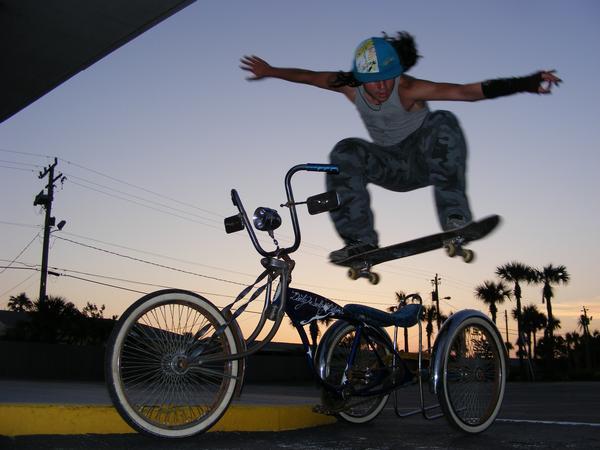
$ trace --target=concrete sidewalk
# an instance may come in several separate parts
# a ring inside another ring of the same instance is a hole
[[[10,436],[48,434],[114,434],[135,432],[121,418],[112,405],[104,383],[45,381],[32,381],[0,379],[0,435]],[[245,386],[241,398],[233,402],[223,417],[210,431],[277,431],[298,429],[334,423],[335,418],[311,412],[312,407],[319,402],[319,389],[313,384],[286,385],[282,384],[250,384]]]

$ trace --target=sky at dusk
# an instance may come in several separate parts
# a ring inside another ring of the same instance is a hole
[[[565,265],[572,278],[568,285],[555,287],[554,313],[562,322],[561,334],[575,329],[582,306],[588,307],[592,329],[600,329],[600,301],[597,260],[600,255],[599,94],[596,77],[600,70],[600,3],[593,1],[353,1],[227,1],[194,3],[80,73],[0,125],[0,266],[11,268],[0,270],[0,308],[4,308],[10,296],[25,292],[35,300],[39,291],[39,272],[30,270],[41,262],[43,210],[32,202],[45,183],[37,173],[58,157],[57,171],[68,177],[56,190],[52,215],[68,224],[51,235],[50,266],[62,276],[48,278],[48,295],[61,295],[82,308],[87,301],[106,305],[108,315],[118,314],[143,294],[166,286],[194,290],[223,307],[261,272],[260,261],[245,234],[225,235],[222,219],[236,212],[230,200],[230,188],[237,188],[249,212],[260,205],[279,209],[285,223],[275,236],[285,245],[292,233],[287,212],[278,206],[285,201],[283,178],[288,168],[304,162],[325,163],[335,142],[350,136],[368,138],[354,106],[341,94],[272,79],[248,83],[238,61],[244,55],[256,54],[276,66],[324,70],[349,70],[356,45],[366,37],[406,30],[414,35],[422,58],[409,73],[414,77],[437,81],[464,83],[499,77],[527,75],[539,69],[554,69],[565,82],[549,97],[525,94],[474,103],[430,102],[430,110],[447,109],[458,115],[469,145],[468,192],[475,217],[496,213],[504,218],[501,228],[487,239],[472,244],[478,259],[471,265],[446,257],[442,250],[377,266],[383,281],[376,286],[346,278],[345,269],[328,264],[327,253],[342,246],[327,215],[311,216],[304,210],[299,213],[304,243],[295,256],[294,286],[327,296],[341,303],[365,303],[382,309],[394,303],[396,291],[419,292],[429,304],[434,274],[440,275],[441,310],[447,314],[465,308],[486,309],[473,295],[476,285],[495,278],[495,268],[514,260],[540,268],[548,264]],[[372,186],[372,203],[382,246],[439,231],[431,188],[397,194]],[[296,200],[325,191],[323,174],[302,173],[295,176]],[[535,304],[544,312],[541,286],[525,286],[524,305]],[[515,307],[512,302],[499,306],[500,328],[504,336],[504,310]],[[294,340],[287,326],[277,335],[279,340]],[[516,322],[509,320],[509,339],[516,340]],[[242,323],[247,330],[258,316],[249,313]]]

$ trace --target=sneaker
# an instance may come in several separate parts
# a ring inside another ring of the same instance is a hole
[[[459,235],[443,241],[443,246],[446,250],[449,256],[453,256],[460,252],[461,247],[464,242],[464,238]],[[463,216],[455,215],[450,215],[447,220],[446,225],[445,231],[450,231],[455,230],[468,225],[468,222],[464,220]]]
[[[379,247],[375,244],[366,243],[358,241],[355,241],[350,243],[341,249],[331,252],[329,256],[331,262],[335,263],[340,262],[349,258],[356,255],[369,251],[374,250]]]
[[[445,231],[448,231],[463,227],[467,225],[467,221],[462,217],[464,216],[454,215],[450,215],[447,220],[446,224]]]

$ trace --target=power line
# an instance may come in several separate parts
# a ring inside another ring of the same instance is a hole
[[[75,273],[83,275],[101,278],[141,285],[163,288],[171,288],[175,289],[177,287],[131,280],[103,275],[61,268],[53,266],[52,269],[58,271],[67,272],[67,273],[60,275],[67,276],[68,272]],[[342,298],[328,297],[331,300],[342,304],[355,303],[357,301]],[[383,302],[360,301],[361,304],[365,304],[381,306],[390,306],[391,302],[381,303]],[[192,291],[202,294],[230,298],[234,298],[234,296],[215,293],[211,293],[203,291]],[[27,267],[12,267],[12,269],[26,269],[39,271],[39,268],[33,268],[37,266],[31,266]],[[228,280],[221,280],[223,281],[242,286],[246,286],[246,284],[238,283]],[[113,287],[119,289],[119,286],[103,283],[103,285]],[[146,294],[147,292],[133,290],[136,292]],[[306,287],[306,284],[299,283],[299,286]],[[16,263],[28,266],[26,263],[20,262]],[[69,276],[73,278],[83,279],[80,277]]]
[[[142,294],[147,294],[147,292],[141,291],[136,290],[124,287],[101,282],[99,281],[91,280],[76,276],[67,274],[63,274],[62,276],[88,282],[94,284],[110,287],[120,289],[120,290],[132,292]]]
[[[0,168],[15,170],[22,171],[31,172],[35,173],[35,170],[31,169],[27,169],[23,168],[13,167],[2,165],[0,165]]]
[[[92,273],[56,267],[52,267],[53,270],[64,272],[60,276],[65,276],[73,278],[77,278],[69,274],[71,273],[105,279],[129,283],[144,286],[154,287],[164,289],[177,289],[177,286],[170,286],[138,281],[131,280],[122,278],[96,274]],[[194,292],[201,293],[205,295],[209,295],[230,298],[235,298],[234,296],[209,292],[201,291],[192,291]],[[119,287],[117,286],[104,284],[113,287]],[[141,293],[145,294],[148,292],[144,292],[138,291]]]
[[[122,290],[144,294],[148,294],[148,292],[131,289],[108,283],[104,283],[89,279],[72,275],[68,272],[89,276],[118,281],[145,286],[156,287],[166,289],[178,289],[175,287],[131,280],[120,278],[67,269],[56,267],[52,267],[53,270],[65,272],[59,275],[66,277],[114,288]],[[222,297],[233,299],[238,296],[220,294],[212,292],[190,290],[193,292],[204,295]],[[351,303],[351,301],[346,299],[338,299],[332,298],[331,300],[340,302],[341,303]],[[371,302],[367,302],[371,304],[389,306],[389,304]]]
[[[225,216],[189,203],[183,202],[177,199],[123,180],[99,171],[71,161],[58,157],[57,159],[69,165],[92,173],[123,185],[134,188],[139,190],[170,201],[217,217],[221,219]],[[4,149],[0,149],[1,152],[40,157],[51,159],[52,157],[48,155]],[[116,191],[128,196],[137,197],[134,195],[118,191],[114,189],[85,179],[69,173],[69,178],[74,178],[112,190]],[[14,164],[27,165],[35,167],[41,167],[38,165],[9,161],[3,161]],[[214,219],[203,218],[207,220],[216,220]],[[151,200],[144,199],[145,201],[152,202]],[[176,209],[169,206],[165,206],[169,208]]]
[[[223,227],[220,220],[209,218],[157,202],[138,196],[121,191],[87,180],[69,174],[69,179],[71,179],[71,184],[92,191],[123,201],[131,203],[154,211],[202,225],[217,230],[222,231]],[[83,180],[84,182],[110,190],[121,194],[127,196],[149,203],[150,205],[97,189],[93,187],[73,181],[72,178]],[[151,206],[152,204],[194,217],[207,221],[220,224],[219,226],[199,221],[189,217],[179,215],[172,212]],[[304,246],[319,249],[326,249],[323,246],[306,242],[305,241]],[[314,256],[322,257],[324,254],[317,254],[303,250],[303,254],[308,254]],[[279,236],[290,241],[293,239],[288,235],[283,234]],[[219,216],[221,219],[225,217],[216,213],[210,213],[216,216]]]
[[[0,274],[4,273],[13,264],[29,247],[39,236],[41,234],[38,232],[33,238],[19,253],[8,265],[7,267],[2,268],[2,270],[0,270]]]
[[[68,278],[72,278],[77,280],[112,288],[125,291],[146,295],[150,292],[146,292],[115,285],[113,284],[101,282],[80,277],[68,274],[61,274]],[[236,298],[232,296],[226,296],[219,294],[211,293],[200,291],[191,291],[190,292],[198,294],[207,295],[224,296],[222,297]],[[253,311],[246,309],[245,312],[256,314],[261,314],[263,312]]]
[[[21,261],[15,261],[16,264],[19,264],[25,266],[24,268],[34,268],[39,267],[39,264],[31,264],[25,263]],[[16,269],[23,269],[20,267],[10,267],[6,266],[7,268]],[[6,259],[0,259],[0,261],[7,263],[10,261]]]
[[[22,227],[33,228],[42,228],[42,226],[40,225],[34,225],[26,224],[11,222],[4,221],[0,221],[0,224],[7,225]]]
[[[172,257],[153,252],[138,249],[118,244],[96,239],[72,233],[63,231],[60,233],[63,234],[98,243],[143,254],[161,258],[187,264],[195,265],[212,269],[224,271],[229,273],[251,277],[255,277],[255,275],[214,266]]]
[[[160,209],[134,200],[129,199],[109,193],[100,190],[92,187],[81,184],[71,180],[70,183],[74,185],[117,199],[141,206],[152,210],[166,214],[173,217],[176,217],[206,226],[207,227],[222,230],[221,226],[217,227],[217,226],[198,221],[188,217],[186,217],[166,211]],[[200,216],[196,216],[208,220],[214,221],[214,219],[208,219]],[[194,215],[193,214],[182,211],[186,214]],[[143,200],[152,203],[156,203],[147,200]],[[130,195],[129,193],[124,195]]]
[[[48,155],[39,154],[35,153],[20,151],[6,149],[0,148],[0,152],[1,152],[24,155],[29,156],[44,157],[42,158],[52,159],[52,157]]]
[[[125,287],[107,283],[104,283],[73,275],[71,273],[112,280],[134,284],[160,288],[165,289],[177,289],[176,287],[138,281],[115,277],[68,269],[52,266],[54,267],[49,267],[54,271],[59,271],[64,273],[53,273],[53,275],[66,277],[114,288],[127,291],[143,294],[148,294],[148,292],[130,289]],[[235,298],[235,296],[203,291],[191,291],[199,294],[223,297],[228,298]],[[18,270],[31,270],[38,273],[40,271],[39,267],[32,266],[30,267],[18,267],[0,266],[0,268],[7,268]],[[4,295],[15,288],[12,288],[0,295]],[[22,262],[16,262],[19,264],[28,265]],[[34,272],[28,279],[35,275]],[[28,280],[24,280],[21,284]]]
[[[245,286],[245,284],[233,281],[189,271],[153,262],[115,252],[86,244],[69,239],[58,236],[55,236],[55,238],[81,246],[109,254],[127,259],[146,264],[186,274],[228,283],[243,286]]]
[[[67,164],[71,165],[90,172],[95,174],[106,178],[116,182],[157,196],[182,205],[186,206],[214,215],[218,217],[224,217],[221,215],[213,212],[188,203],[182,202],[176,199],[159,193],[151,190],[117,178],[106,174],[101,172],[67,160],[60,158],[59,159]]]
[[[5,295],[12,291],[21,285],[25,283],[35,276],[38,270],[33,269],[29,269],[35,271],[32,273],[26,278],[25,279],[9,289],[1,293],[0,292],[0,297]],[[12,267],[11,269],[18,269],[13,267]],[[23,268],[21,269],[25,269],[27,268]]]
[[[0,163],[5,163],[19,165],[23,166],[27,166],[37,168],[42,168],[42,166],[35,164],[19,162],[20,161],[1,160],[0,158]]]
[[[216,223],[221,223],[223,216],[220,216],[221,220],[211,218],[207,218],[203,216],[170,206],[163,203],[156,202],[140,196],[132,194],[116,189],[79,177],[70,174],[66,174],[71,182],[76,185],[88,189],[93,190],[120,200],[129,201],[142,206],[147,206],[147,205],[138,203],[128,199],[110,194],[99,190],[94,189],[88,186],[73,182],[73,179],[79,180],[117,193],[123,195],[152,204],[154,204],[167,209],[186,214]]]
[[[120,180],[116,178],[74,163],[70,163],[76,166],[108,178],[118,182],[169,200],[194,209],[219,217],[220,220],[209,218],[202,216],[142,197],[115,189],[71,174],[67,174],[71,180],[71,184],[114,198],[134,204],[165,214],[193,222],[204,226],[222,231],[222,225],[217,226],[202,222],[151,206],[150,205],[116,195],[73,181],[72,179],[77,179],[108,190],[152,204],[207,221],[215,223],[219,223],[226,216],[199,207],[191,204],[179,201],[175,199],[136,185]],[[325,249],[322,246],[305,242],[305,246],[309,246],[320,249]],[[292,237],[283,235],[282,237],[291,241]],[[312,254],[305,251],[306,254]]]

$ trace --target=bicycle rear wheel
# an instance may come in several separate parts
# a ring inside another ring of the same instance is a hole
[[[438,395],[439,400],[447,420],[454,426],[467,433],[479,433],[488,428],[496,418],[503,400],[506,380],[506,363],[504,346],[495,326],[484,317],[467,317],[448,337],[449,343],[444,350],[441,385]]]
[[[334,336],[324,336],[321,343],[326,343],[322,349],[323,355],[316,358],[320,365],[319,369],[325,381],[334,385],[341,385],[344,379],[348,379],[353,386],[358,390],[373,381],[374,377],[380,377],[382,371],[387,370],[382,361],[391,360],[391,353],[381,338],[367,328],[363,328],[353,367],[346,371],[349,356],[356,333],[356,327],[352,324],[340,321],[337,327],[335,325],[328,330]],[[336,412],[336,416],[350,423],[366,423],[372,420],[382,411],[389,397],[389,393],[370,396],[353,396],[344,399],[340,406],[341,410]]]
[[[234,394],[239,370],[239,361],[217,361],[202,363],[202,358],[217,356],[227,356],[237,353],[236,341],[229,326],[218,333],[214,333],[225,321],[219,310],[207,300],[193,293],[175,290],[154,292],[135,302],[123,315],[115,326],[108,344],[105,364],[106,378],[110,395],[116,408],[125,421],[136,430],[145,434],[168,438],[183,438],[204,432],[217,422],[227,409]]]

